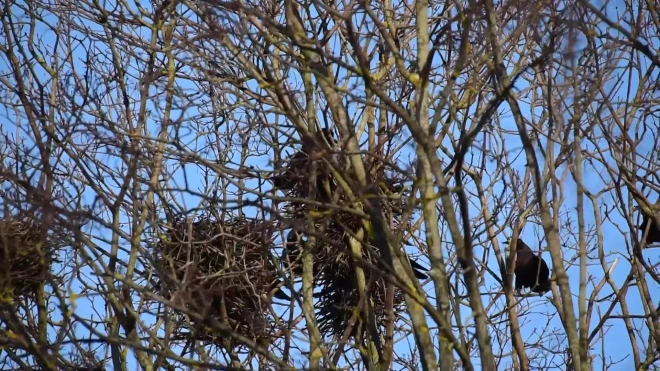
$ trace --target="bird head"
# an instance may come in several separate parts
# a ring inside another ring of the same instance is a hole
[[[526,250],[528,247],[520,238],[518,240],[517,238],[516,250],[518,251],[522,250]],[[504,242],[508,245],[511,244],[511,240],[507,240]]]

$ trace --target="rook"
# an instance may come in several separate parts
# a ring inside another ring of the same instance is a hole
[[[515,275],[515,288],[519,291],[523,288],[531,288],[533,292],[542,294],[550,290],[549,269],[547,263],[536,255],[521,239],[517,239]],[[538,285],[537,282],[537,272],[538,274]]]

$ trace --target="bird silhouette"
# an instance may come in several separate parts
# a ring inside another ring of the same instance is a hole
[[[423,272],[428,272],[428,269],[424,267],[409,257],[408,258],[414,273],[415,277],[421,280],[424,280],[428,278],[428,275]]]
[[[281,284],[281,280],[277,280],[270,286],[271,288],[272,289],[268,291],[271,291],[276,288],[276,290],[273,294],[273,298],[274,297],[281,300],[291,300],[291,297],[282,290],[281,287],[277,287]]]
[[[303,145],[300,151],[310,156],[316,150],[320,150],[326,148],[326,146],[324,143],[324,139],[329,144],[331,148],[335,145],[335,140],[334,135],[331,130],[327,128],[323,128],[321,131],[317,131],[314,137],[314,141],[305,140],[303,137]]]
[[[648,247],[648,245],[660,242],[660,226],[657,224],[656,217],[660,216],[660,202],[650,206],[650,210],[640,208],[640,212],[642,213],[642,223],[637,227],[642,233],[642,237],[647,227],[650,224],[648,233],[646,237],[646,242],[645,247]]]
[[[284,266],[286,270],[291,270],[293,274],[298,275],[302,275],[303,272],[302,263],[300,260],[300,255],[303,242],[300,233],[294,229],[293,229],[287,234],[287,238],[284,244],[283,249],[283,255],[282,259]]]
[[[521,239],[517,239],[515,274],[515,288],[518,292],[523,288],[529,288],[536,293],[542,294],[550,290],[550,282],[549,278],[550,274],[547,263],[536,255]],[[537,272],[538,274],[538,285],[537,282]]]
[[[307,137],[303,137],[303,146],[292,157],[288,159],[288,164],[286,170],[282,173],[272,178],[275,187],[284,190],[289,190],[302,182],[310,175],[304,170],[309,168],[310,161],[313,154],[327,149],[327,145],[323,144],[325,140],[332,149],[335,143],[334,137],[330,129],[324,128],[320,131],[317,131],[312,141]],[[336,189],[336,185],[333,180],[325,163],[321,161],[317,161],[316,188],[316,197],[319,202],[328,202],[332,199],[332,195]],[[329,189],[324,185],[327,180]]]

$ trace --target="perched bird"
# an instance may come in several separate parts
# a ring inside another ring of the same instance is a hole
[[[540,258],[520,239],[517,240],[515,274],[515,288],[518,292],[523,288],[530,288],[534,292],[542,294],[550,290],[550,282],[549,278],[550,274],[548,266],[544,260]],[[537,282],[537,272],[538,274],[538,285]],[[511,241],[506,241],[507,244]]]
[[[329,202],[336,188],[336,186],[326,164],[322,162],[318,162],[316,181],[317,185],[316,187],[317,199],[322,202]],[[315,144],[310,146],[310,143],[303,142],[303,146],[300,153],[303,153],[307,156],[311,157],[316,152],[321,152],[326,151],[328,145],[332,148],[335,144],[334,134],[328,128],[324,128],[320,131],[317,131],[315,137]],[[323,144],[325,140],[328,144]],[[293,162],[291,166],[295,166]]]
[[[300,259],[300,255],[303,242],[300,233],[294,229],[293,229],[287,234],[287,238],[284,244],[283,249],[283,255],[282,259],[286,270],[290,270],[296,275],[301,275],[303,271],[302,268],[302,263]]]
[[[655,205],[650,205],[650,211],[643,208],[639,208],[642,215],[642,222],[637,228],[642,231],[642,237],[646,230],[647,226],[649,226],[648,235],[647,233],[645,247],[651,244],[658,243],[660,242],[660,227],[657,223],[656,218],[660,216],[660,203],[653,204]]]
[[[411,265],[415,277],[421,280],[424,280],[428,278],[428,275],[423,272],[428,272],[428,269],[424,267],[415,261],[408,257],[408,259]]]
[[[313,141],[304,137],[302,148],[293,155],[288,161],[288,166],[284,172],[272,178],[275,187],[284,190],[290,190],[305,180],[308,176],[306,169],[309,167],[310,159],[314,153],[320,152],[328,147],[324,143],[326,140],[330,147],[334,147],[335,141],[332,133],[329,129],[325,128],[317,132]],[[317,197],[320,202],[329,202],[336,187],[330,175],[323,162],[319,161],[318,163],[316,180],[317,186]],[[328,187],[324,186],[327,182]]]
[[[408,260],[411,266],[413,273],[417,279],[423,280],[429,277],[423,272],[427,272],[429,270],[412,259],[408,256]],[[384,261],[380,258],[379,261],[380,269],[384,269]],[[344,237],[346,245],[349,246],[348,233]],[[374,240],[371,240],[373,245]],[[382,258],[382,253],[381,256]]]
[[[325,148],[324,141],[326,141],[330,147],[333,147],[335,143],[335,139],[333,134],[330,129],[324,127],[321,131],[317,131],[315,135],[315,143],[303,140],[303,145],[300,151],[310,156],[315,150],[319,150]]]
[[[429,269],[421,265],[415,261],[408,257],[408,260],[415,276],[417,278],[420,280],[424,280],[428,278],[428,275],[423,272],[429,272]],[[408,242],[404,242],[404,245],[409,246],[415,246]]]
[[[89,365],[91,366],[78,366],[72,367],[73,370],[80,371],[98,371],[103,370],[105,369],[101,366],[93,366]]]
[[[278,280],[274,282],[274,283],[270,285],[270,289],[269,292],[272,292],[274,289],[273,297],[274,297],[281,300],[291,300],[291,297],[284,292],[279,286],[280,286],[282,281]]]

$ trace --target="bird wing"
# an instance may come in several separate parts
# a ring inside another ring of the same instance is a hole
[[[425,274],[422,272],[428,272],[429,269],[426,268],[422,266],[418,263],[410,258],[408,258],[416,278],[421,279],[425,279],[429,277]]]

